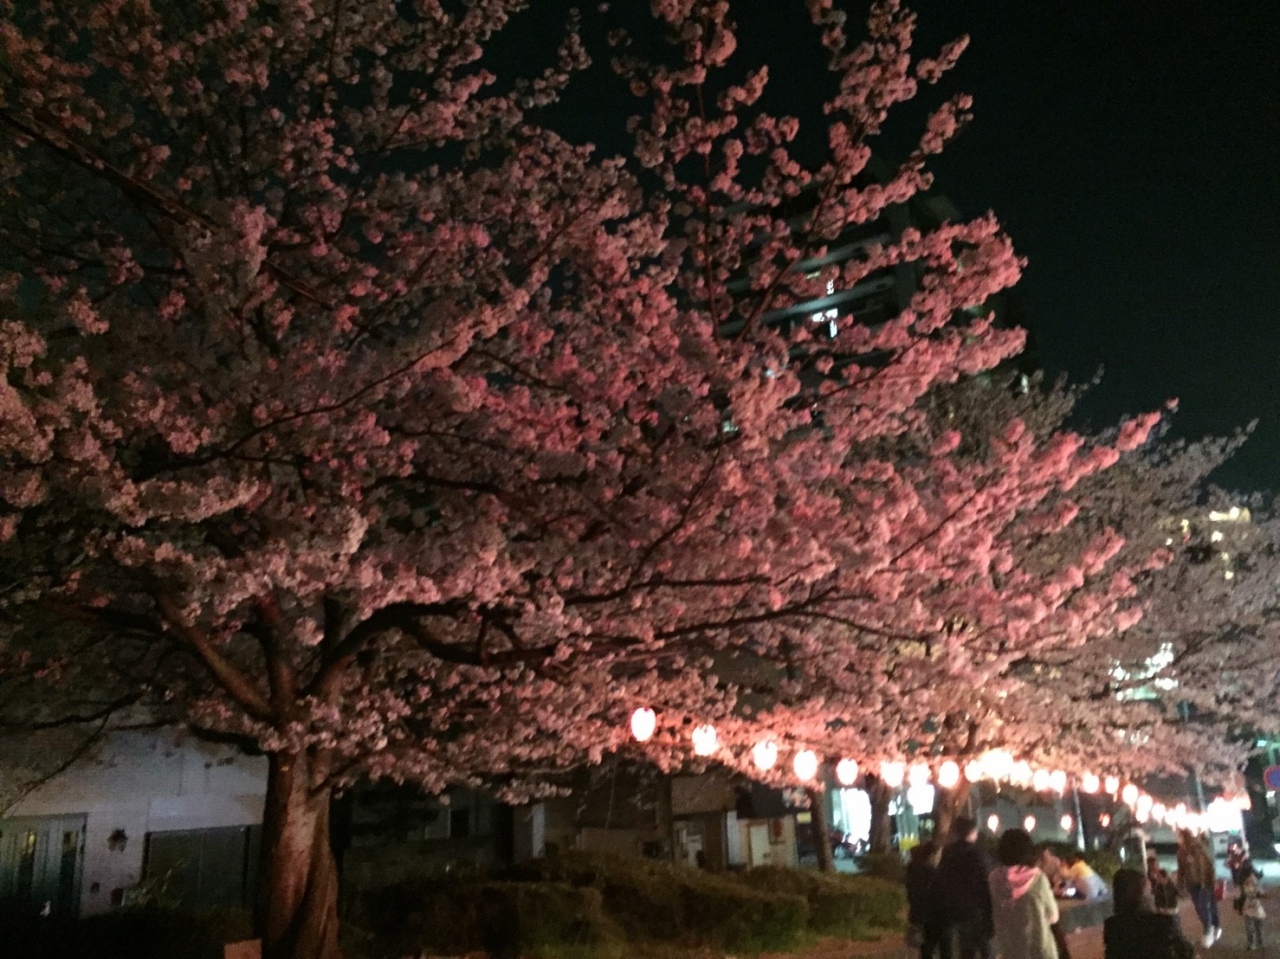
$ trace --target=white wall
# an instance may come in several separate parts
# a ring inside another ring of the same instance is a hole
[[[80,913],[85,915],[109,909],[113,890],[126,889],[141,880],[146,833],[152,832],[261,824],[266,784],[266,759],[244,755],[233,748],[207,744],[166,731],[157,733],[122,733],[114,735],[94,753],[44,785],[4,813],[8,817],[80,814],[87,816]],[[123,849],[109,849],[108,838],[119,829],[128,837]]]

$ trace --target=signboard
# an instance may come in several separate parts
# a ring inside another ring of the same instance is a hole
[[[1268,766],[1263,775],[1264,782],[1269,789],[1280,790],[1280,766]]]

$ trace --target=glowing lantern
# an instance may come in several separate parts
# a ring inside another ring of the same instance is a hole
[[[1060,794],[1064,793],[1066,789],[1068,778],[1064,770],[1054,770],[1050,775],[1050,786],[1052,790]]]
[[[907,782],[912,786],[917,786],[928,785],[931,774],[928,765],[923,763],[915,763],[909,769],[907,773]]]
[[[1105,812],[1099,815],[1099,825],[1104,829],[1109,827],[1112,821],[1110,814]]]
[[[1038,792],[1045,792],[1050,788],[1051,778],[1049,771],[1044,769],[1038,769],[1034,771],[1032,778],[1032,786]]]
[[[1136,785],[1129,783],[1124,786],[1121,792],[1121,797],[1124,803],[1132,807],[1136,805],[1139,797],[1139,790]]]
[[[1010,778],[1014,765],[1013,757],[1005,750],[989,750],[983,755],[982,760],[987,776],[995,781]]]
[[[880,777],[887,787],[894,789],[899,788],[903,783],[905,775],[905,767],[903,763],[899,762],[882,762],[880,765]]]
[[[653,737],[656,728],[656,714],[651,708],[637,708],[630,716],[630,731],[637,742],[646,742]]]
[[[988,830],[993,833],[998,833],[1000,826],[1000,819],[998,815],[993,814],[988,817],[987,824]]]
[[[1095,794],[1099,791],[1101,784],[1099,777],[1090,771],[1082,776],[1080,786],[1081,790],[1087,794]]]
[[[1136,812],[1145,819],[1150,813],[1153,807],[1154,801],[1150,795],[1143,793],[1138,798],[1136,805]]]
[[[1031,785],[1034,778],[1034,775],[1030,766],[1026,761],[1020,761],[1013,764],[1008,777],[1011,782],[1016,785],[1025,787]]]
[[[913,812],[918,816],[926,815],[933,811],[936,794],[935,788],[926,781],[909,786],[906,795],[907,801]]]
[[[1120,782],[1117,776],[1107,776],[1104,783],[1106,794],[1114,795],[1120,790]]]
[[[715,728],[710,725],[700,725],[694,729],[691,736],[695,755],[705,757],[713,755],[718,750],[718,738]]]
[[[1029,833],[1033,832],[1036,826],[1036,817],[1033,815],[1027,815],[1023,822],[1023,828]]]
[[[1150,818],[1150,808],[1138,804],[1134,812],[1134,817],[1137,822],[1144,825]]]
[[[1072,831],[1074,824],[1074,818],[1069,814],[1065,814],[1061,817],[1060,824],[1061,828],[1064,832],[1069,833]]]
[[[1166,807],[1160,803],[1154,803],[1151,809],[1151,818],[1158,824],[1162,824],[1165,820],[1167,813]]]
[[[778,748],[775,742],[769,741],[760,741],[752,748],[752,758],[756,767],[762,771],[768,771],[775,766],[778,756]]]
[[[967,781],[971,783],[976,783],[982,779],[984,774],[983,765],[979,760],[971,760],[965,764],[964,771],[964,775]]]
[[[853,786],[858,777],[859,771],[858,763],[852,759],[846,758],[839,761],[836,766],[835,771],[837,780],[844,786],[849,787]]]
[[[940,786],[947,789],[952,789],[959,783],[961,774],[960,769],[957,763],[948,759],[940,765],[937,775],[937,781]]]
[[[817,773],[819,765],[818,756],[811,750],[804,749],[796,753],[793,760],[793,769],[797,777],[802,781],[808,781],[813,779]]]

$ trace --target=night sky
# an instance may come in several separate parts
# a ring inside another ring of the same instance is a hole
[[[1085,383],[1103,366],[1106,375],[1081,407],[1081,422],[1101,428],[1177,397],[1176,436],[1226,435],[1257,418],[1258,432],[1216,478],[1230,489],[1280,491],[1280,39],[1280,4],[1269,0],[907,0],[919,15],[918,50],[931,55],[945,41],[967,32],[973,40],[956,71],[942,83],[943,94],[965,91],[975,96],[975,121],[935,164],[936,185],[967,216],[993,209],[1030,262],[1017,294],[1043,367]],[[813,121],[827,75],[800,0],[732,0],[740,27],[740,64],[771,64],[770,108]],[[633,105],[599,74],[573,92],[563,108],[570,128],[610,151],[626,148],[616,124]],[[908,109],[873,147],[891,160],[908,150],[924,113]],[[521,55],[541,46],[524,42],[561,21],[553,11],[566,0],[537,0],[516,34]],[[589,36],[605,22],[635,24],[639,0],[618,0],[603,11],[584,4]],[[823,137],[822,123],[812,122],[809,131]]]
[[[1224,485],[1242,489],[1280,489],[1280,62],[1280,6],[1269,0],[1091,0],[922,0],[917,4],[924,47],[967,31],[973,40],[951,83],[975,96],[975,123],[936,165],[938,187],[969,215],[993,208],[1031,263],[1018,290],[1044,366],[1086,381],[1103,364],[1106,375],[1082,411],[1096,426],[1177,396],[1180,434],[1228,433],[1256,417],[1259,431],[1218,477]]]

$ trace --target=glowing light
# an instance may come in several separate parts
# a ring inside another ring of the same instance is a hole
[[[1052,790],[1060,794],[1064,793],[1066,789],[1068,780],[1066,772],[1061,770],[1054,770],[1050,775],[1050,786]]]
[[[796,753],[793,760],[793,769],[797,777],[803,781],[812,780],[817,773],[819,765],[818,756],[811,750],[804,749]]]
[[[1238,810],[1247,811],[1252,809],[1252,800],[1248,793],[1239,793],[1231,800]]]
[[[887,787],[894,789],[899,788],[903,783],[905,775],[905,765],[900,762],[882,762],[880,765],[880,777]]]
[[[752,758],[756,767],[762,771],[767,771],[775,767],[778,757],[778,748],[775,742],[769,741],[760,741],[752,748]]]
[[[1014,767],[1014,760],[1010,753],[1005,750],[997,749],[986,752],[981,759],[987,776],[994,780],[1008,779]]]
[[[1158,824],[1162,824],[1165,820],[1167,813],[1166,807],[1161,803],[1154,803],[1151,809],[1151,818]]]
[[[1096,794],[1099,790],[1101,786],[1100,778],[1096,774],[1089,772],[1082,775],[1080,789],[1087,794]]]
[[[1029,833],[1034,832],[1036,825],[1036,817],[1033,815],[1027,815],[1023,822],[1023,828]]]
[[[630,715],[630,731],[637,742],[647,742],[655,734],[657,721],[655,712],[648,708],[638,708]]]
[[[1120,790],[1120,782],[1117,776],[1107,776],[1104,785],[1106,793],[1114,795]]]
[[[1072,831],[1074,824],[1074,818],[1069,814],[1065,814],[1061,817],[1060,824],[1063,831],[1069,833]]]
[[[1150,818],[1150,809],[1140,805],[1134,810],[1134,817],[1137,822],[1144,825]]]
[[[1235,803],[1220,797],[1210,802],[1204,817],[1204,823],[1210,831],[1220,833],[1243,832],[1243,822],[1241,810]]]
[[[1032,781],[1033,788],[1038,792],[1044,792],[1049,790],[1051,782],[1051,776],[1049,771],[1044,769],[1036,769],[1033,774]]]
[[[1104,829],[1109,827],[1112,821],[1109,813],[1103,813],[1099,815],[1099,825]]]
[[[854,759],[846,758],[841,760],[836,764],[835,772],[837,780],[844,786],[849,787],[853,786],[857,779],[859,774],[859,768],[858,764]]]
[[[966,763],[964,769],[964,775],[967,781],[971,783],[976,783],[982,779],[984,772],[982,763],[977,760],[971,760]]]
[[[948,759],[940,765],[937,775],[937,781],[940,786],[947,789],[952,789],[959,783],[961,774],[960,769],[957,763]]]
[[[1132,807],[1136,805],[1139,797],[1139,790],[1136,785],[1129,783],[1124,786],[1121,792],[1121,797],[1124,803]]]
[[[936,793],[935,787],[927,782],[911,785],[908,789],[906,795],[907,801],[914,813],[918,816],[926,815],[933,810]]]
[[[987,820],[987,827],[990,832],[997,833],[1000,828],[1000,819],[998,815],[992,813]]]
[[[702,757],[708,757],[716,753],[719,744],[716,730],[713,726],[705,724],[695,728],[691,735],[694,754]]]
[[[910,786],[921,786],[929,783],[931,776],[931,772],[927,764],[923,763],[916,763],[911,765],[907,773],[907,781]]]
[[[1029,763],[1025,761],[1021,761],[1014,764],[1010,770],[1009,779],[1013,784],[1025,787],[1031,785],[1034,775]]]

